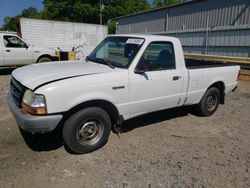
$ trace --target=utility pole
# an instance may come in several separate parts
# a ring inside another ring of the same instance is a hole
[[[100,0],[100,25],[102,25],[102,14],[104,7],[103,2],[102,4],[102,0]]]

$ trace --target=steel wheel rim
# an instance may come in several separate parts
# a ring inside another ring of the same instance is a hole
[[[207,109],[208,111],[212,111],[216,108],[217,104],[217,100],[218,100],[216,95],[212,95],[208,97],[207,100],[206,105],[207,103]]]
[[[76,137],[79,143],[83,145],[85,145],[91,143],[96,143],[101,137],[103,133],[103,124],[100,122],[96,120],[92,120],[90,121],[84,122],[78,129],[76,133]]]

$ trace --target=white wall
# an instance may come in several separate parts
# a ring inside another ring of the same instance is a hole
[[[32,19],[20,18],[20,22],[22,37],[27,43],[39,47],[47,47],[57,49],[55,48],[59,47],[63,50],[68,51],[75,47],[79,45],[84,45],[84,56],[88,55],[93,49],[97,45],[108,35],[108,31],[106,26],[100,25],[80,23],[67,22],[55,21],[44,20]]]

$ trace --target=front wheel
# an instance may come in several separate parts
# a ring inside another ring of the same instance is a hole
[[[197,111],[199,115],[204,116],[211,116],[217,109],[220,102],[220,93],[218,89],[214,87],[210,87],[205,93],[201,100],[197,106]]]
[[[42,57],[36,62],[38,63],[51,62],[52,60],[48,57]]]
[[[91,152],[96,150],[100,148],[105,145],[107,141],[110,134],[111,128],[111,121],[109,116],[106,111],[100,108],[94,107],[90,107],[79,111],[71,116],[65,123],[63,129],[63,138],[68,149],[75,153],[82,154]]]

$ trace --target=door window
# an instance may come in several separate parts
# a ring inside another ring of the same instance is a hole
[[[3,35],[4,41],[4,43],[5,47],[12,48],[26,48],[26,44],[21,40],[17,37],[15,36],[5,35],[4,37]]]
[[[175,69],[175,58],[173,44],[170,42],[153,42],[149,44],[149,45],[142,56],[138,64],[136,69],[147,71],[153,71],[162,70]]]

